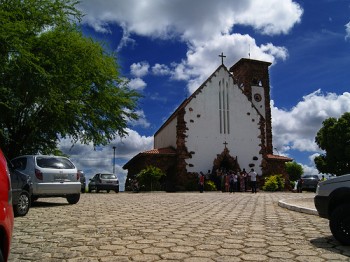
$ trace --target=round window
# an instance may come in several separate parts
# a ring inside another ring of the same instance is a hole
[[[254,99],[256,102],[260,102],[262,99],[261,95],[259,94],[254,94]]]

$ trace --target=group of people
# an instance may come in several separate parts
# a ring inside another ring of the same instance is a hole
[[[225,188],[225,192],[231,192],[229,193],[238,192],[247,192],[250,186],[252,193],[256,193],[257,191],[257,174],[254,170],[253,167],[249,173],[248,174],[244,168],[241,172],[235,172],[231,170],[228,172],[223,172],[223,177]]]
[[[238,192],[247,192],[251,188],[252,193],[257,193],[257,178],[258,174],[252,168],[248,174],[244,168],[241,172],[235,172],[232,170],[227,171],[218,169],[216,172],[216,176],[224,187],[224,192],[231,192],[229,193]],[[201,173],[199,180],[200,192],[202,193],[204,189],[205,175]]]

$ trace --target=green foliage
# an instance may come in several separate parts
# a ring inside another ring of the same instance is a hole
[[[326,173],[335,174],[339,176],[345,174],[350,173],[350,112],[348,112],[343,114],[340,118],[329,118],[324,121],[321,128],[318,132],[316,136],[315,141],[320,148],[326,152],[318,156],[314,160],[316,167],[320,173]]]
[[[267,178],[263,187],[263,190],[266,191],[279,191],[283,190],[285,182],[285,181],[283,178],[283,176],[278,174],[279,175],[272,175]]]
[[[148,166],[139,173],[136,177],[139,183],[139,185],[143,186],[142,190],[148,191],[159,190],[161,189],[161,179],[167,175],[160,169],[156,167],[152,166]]]
[[[210,180],[206,180],[204,186],[204,191],[217,191],[217,190],[216,186],[214,182]]]
[[[278,187],[277,179],[276,178],[271,176],[272,177],[270,177],[266,180],[264,185],[263,188],[264,191],[277,191]]]
[[[294,161],[292,162],[286,162],[286,170],[289,176],[289,180],[291,181],[295,181],[299,179],[304,172],[302,166]]]
[[[52,153],[57,150],[57,145],[60,138],[70,138],[73,144],[79,141],[86,144],[91,142],[95,145],[105,145],[118,136],[126,136],[126,128],[129,120],[137,119],[136,110],[139,94],[127,88],[127,83],[120,78],[116,58],[113,54],[107,54],[101,45],[89,38],[84,37],[75,23],[81,19],[81,14],[76,8],[76,2],[69,0],[59,0],[55,1],[47,0],[38,1],[26,0],[21,1],[9,0],[1,2],[0,11],[0,146],[10,158],[20,154],[43,153]]]
[[[292,189],[295,187],[296,181],[290,181],[290,185]]]

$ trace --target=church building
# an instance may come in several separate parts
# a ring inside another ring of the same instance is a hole
[[[178,107],[172,115],[168,118],[154,135],[154,149],[139,153],[122,167],[128,170],[127,187],[129,179],[138,174],[141,170],[150,165],[158,167],[166,173],[165,186],[167,191],[188,190],[188,186],[201,172],[205,174],[210,173],[212,178],[220,170],[231,170],[238,172],[244,169],[249,172],[253,168],[259,174],[266,176],[276,174],[283,174],[286,178],[285,162],[292,161],[290,158],[273,154],[271,115],[270,96],[269,67],[272,63],[243,58],[228,69],[223,62],[202,85]]]

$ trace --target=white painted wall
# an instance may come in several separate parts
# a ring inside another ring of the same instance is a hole
[[[238,163],[242,169],[250,170],[249,163],[255,163],[254,169],[261,174],[261,170],[260,166],[262,157],[259,153],[261,140],[257,137],[260,135],[259,124],[260,116],[251,103],[238,87],[234,85],[228,71],[222,67],[201,91],[186,107],[185,121],[187,124],[188,129],[186,133],[187,137],[186,142],[188,152],[195,152],[190,159],[186,159],[187,165],[192,164],[193,167],[187,166],[187,172],[199,172],[201,171],[205,173],[213,168],[213,162],[217,155],[222,153],[224,149],[224,141],[228,143],[227,147],[230,151],[230,155],[238,158]],[[230,115],[229,119],[230,125],[230,134],[220,134],[219,101],[219,94],[218,89],[219,85],[219,81],[224,79],[228,82],[229,90],[229,97]],[[254,156],[258,157],[257,161],[252,160]]]
[[[254,105],[263,117],[265,117],[265,101],[264,88],[261,86],[252,86],[252,94],[253,98],[252,101]],[[259,102],[257,102],[254,98],[254,94],[260,94],[261,98],[261,101]]]
[[[177,120],[175,117],[173,120],[158,133],[155,135],[154,140],[154,148],[165,148],[171,146],[175,148],[176,148],[176,130]]]

